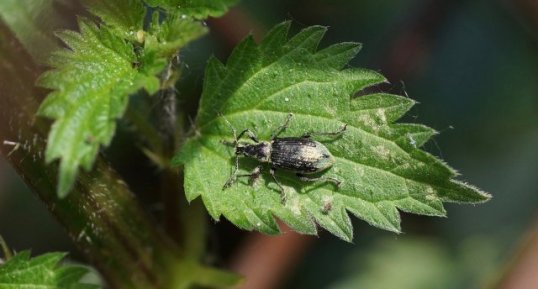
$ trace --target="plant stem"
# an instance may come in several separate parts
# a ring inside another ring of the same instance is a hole
[[[154,111],[156,122],[156,126],[163,143],[162,152],[163,158],[167,160],[171,159],[176,149],[175,134],[177,130],[176,106],[177,104],[175,86],[175,76],[178,72],[175,66],[176,56],[169,60],[168,66],[163,73],[161,77],[162,89],[154,98],[156,102]],[[180,198],[182,194],[182,186],[177,185],[178,173],[176,170],[170,169],[168,163],[165,168],[161,173],[160,189],[161,193],[161,197],[164,207],[164,226],[166,231],[176,242],[180,242],[182,237],[181,235],[180,206]]]
[[[120,177],[99,157],[94,168],[91,172],[80,172],[73,191],[64,199],[59,199],[56,194],[57,165],[45,165],[44,154],[49,124],[45,120],[34,118],[38,105],[37,99],[43,96],[46,92],[33,86],[40,71],[10,32],[0,22],[0,92],[0,152],[16,170],[23,179],[46,204],[51,212],[64,227],[76,245],[99,270],[112,288],[170,288],[168,284],[173,275],[180,276],[179,272],[169,272],[179,260],[179,250],[168,238],[155,229],[155,225],[139,205]]]
[[[167,162],[161,174],[161,195],[164,206],[164,223],[166,231],[178,242],[188,258],[199,261],[205,252],[205,243],[207,221],[204,208],[197,201],[195,205],[189,205],[184,196],[182,169],[171,168]],[[184,123],[185,115],[177,112],[177,93],[175,85],[181,73],[179,53],[169,60],[168,66],[161,76],[162,89],[156,97],[155,110],[156,128],[161,136],[162,144],[161,152],[163,159],[170,160],[186,136]]]

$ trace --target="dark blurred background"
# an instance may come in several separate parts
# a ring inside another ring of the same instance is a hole
[[[433,218],[402,214],[403,234],[397,235],[376,229],[359,220],[354,220],[355,235],[353,244],[348,244],[323,231],[319,237],[301,237],[289,232],[279,239],[239,231],[225,221],[211,222],[210,259],[248,274],[266,274],[272,279],[267,287],[247,283],[247,288],[490,288],[538,288],[538,282],[526,287],[514,287],[511,278],[529,270],[538,274],[538,264],[528,264],[524,261],[535,241],[533,236],[538,200],[538,0],[406,0],[400,1],[378,0],[347,1],[343,0],[254,0],[242,2],[223,18],[207,21],[212,33],[182,51],[185,69],[179,85],[180,105],[194,115],[201,87],[205,62],[213,54],[224,60],[234,45],[249,32],[259,37],[274,25],[290,18],[296,30],[311,25],[326,25],[330,28],[321,46],[344,41],[363,42],[363,49],[351,65],[370,68],[386,75],[392,84],[382,89],[399,94],[405,94],[419,102],[402,121],[424,123],[442,132],[424,147],[427,151],[442,158],[462,174],[460,179],[473,184],[492,194],[493,200],[475,207],[447,204],[448,218]],[[31,249],[36,254],[51,251],[70,251],[75,259],[80,256],[63,230],[5,161],[0,157],[0,233],[15,250]],[[135,191],[151,191],[154,168],[136,147],[128,148],[129,129],[124,127],[108,152]],[[159,207],[149,195],[147,209],[158,211]],[[270,265],[282,268],[272,276]],[[269,253],[274,259],[263,259]],[[258,260],[253,266],[248,260]]]

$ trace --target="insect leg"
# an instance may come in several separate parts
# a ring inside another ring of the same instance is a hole
[[[238,140],[246,133],[249,138],[256,143],[260,142],[259,141],[257,137],[254,132],[253,132],[249,129],[245,129],[237,136],[237,140]]]
[[[243,177],[249,177],[249,185],[253,185],[256,180],[258,179],[261,174],[261,170],[262,166],[260,165],[259,165],[250,172],[252,173],[244,174],[237,174],[237,168],[224,186],[223,189],[225,189],[229,187],[234,183],[236,182],[238,178]]]
[[[339,188],[342,182],[339,180],[335,178],[331,177],[307,177],[307,176],[303,174],[297,173],[296,175],[298,176],[301,181],[308,182],[315,182],[324,183],[328,182],[332,183],[338,188]]]
[[[289,122],[293,116],[293,114],[291,113],[289,113],[284,124],[281,126],[277,128],[278,129],[274,131],[271,137],[271,140],[273,140],[288,127],[289,123]]]
[[[239,157],[237,154],[235,160],[235,165],[234,169],[229,178],[226,182],[223,187],[223,190],[230,187],[231,185],[237,181],[237,175],[239,164]]]
[[[341,135],[345,132],[347,128],[347,124],[344,124],[338,131],[332,132],[306,132],[302,137],[304,138],[308,138],[314,135],[329,136],[337,137]]]
[[[270,168],[269,172],[272,177],[274,181],[277,185],[281,194],[282,201],[284,201],[284,189],[280,183],[277,179],[275,175],[275,170],[274,168]]]
[[[235,141],[233,142],[228,141],[224,140],[220,140],[220,144],[221,143],[228,146],[235,147],[236,147],[236,143]]]
[[[262,166],[260,165],[259,165],[252,170],[251,173],[245,174],[240,174],[236,176],[239,177],[249,177],[249,184],[252,185],[253,185],[256,180],[258,179],[261,174],[261,170]]]

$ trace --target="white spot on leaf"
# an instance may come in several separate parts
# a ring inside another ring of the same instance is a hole
[[[412,146],[416,148],[417,147],[416,145],[416,141],[411,134],[406,135],[408,136],[409,142]]]
[[[389,159],[390,157],[390,150],[389,150],[383,145],[378,145],[374,147],[373,148],[374,152],[378,154],[381,158],[385,159]]]
[[[385,109],[379,109],[376,111],[376,115],[382,123],[387,123],[387,119],[385,113]]]
[[[289,200],[288,200],[287,204],[292,212],[296,215],[301,215],[301,204],[299,199],[298,198],[294,198]]]

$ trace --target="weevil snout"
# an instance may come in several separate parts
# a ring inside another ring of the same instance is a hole
[[[235,155],[244,155],[245,153],[245,147],[243,146],[236,146],[235,149]]]

